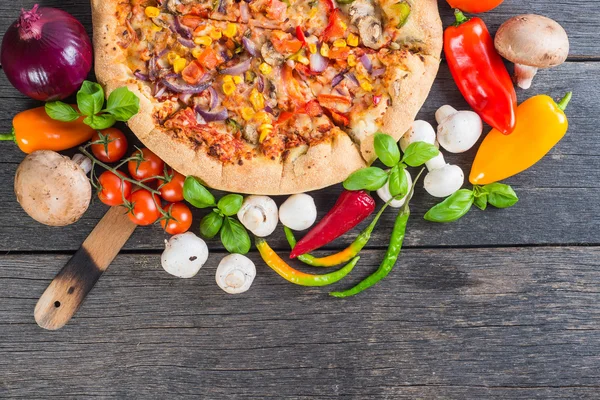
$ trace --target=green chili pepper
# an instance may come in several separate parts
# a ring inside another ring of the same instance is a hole
[[[397,29],[399,29],[405,25],[406,24],[411,13],[411,7],[409,3],[405,0],[403,0],[391,6],[398,14],[399,21],[397,25]]]
[[[343,298],[353,296],[373,286],[385,278],[391,271],[394,267],[400,254],[405,236],[407,224],[410,216],[409,200],[412,196],[414,189],[424,170],[422,169],[414,181],[405,204],[400,210],[396,219],[386,254],[378,269],[371,275],[352,288],[341,292],[331,292],[330,295],[334,297]]]
[[[301,255],[297,257],[299,260],[308,265],[316,267],[331,267],[345,263],[358,255],[370,240],[373,231],[378,221],[385,210],[389,205],[393,199],[392,199],[383,206],[370,224],[361,232],[350,246],[340,252],[326,257],[318,258],[308,254]],[[284,227],[285,234],[286,238],[292,249],[296,246],[296,239],[292,231],[288,227]]]
[[[377,271],[352,288],[341,292],[333,292],[329,294],[335,297],[342,298],[353,296],[373,286],[377,283],[385,278],[392,270],[400,254],[405,235],[406,227],[410,214],[410,210],[408,206],[404,206],[401,210],[396,219],[389,246],[384,259]]]
[[[348,264],[342,268],[334,272],[321,275],[315,275],[304,273],[295,269],[290,266],[276,254],[264,239],[260,238],[256,238],[256,246],[266,264],[286,280],[292,283],[303,286],[309,286],[313,287],[330,285],[339,281],[348,275],[356,265],[360,257],[356,257]]]

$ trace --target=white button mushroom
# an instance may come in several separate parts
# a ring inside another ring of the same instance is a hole
[[[566,61],[569,51],[569,41],[568,36],[563,27],[554,20],[540,15],[529,14],[512,17],[500,26],[495,38],[495,47],[502,56],[508,60],[515,63],[515,76],[518,86],[524,89],[529,89],[539,68],[549,68],[560,65]]]
[[[403,152],[407,149],[409,145],[415,142],[423,142],[431,144],[436,144],[436,133],[433,127],[428,122],[420,120],[415,120],[410,130],[404,134],[400,141],[400,146]]]
[[[477,113],[470,111],[459,111],[448,105],[443,105],[436,113],[436,119],[438,123],[437,136],[437,140],[442,147],[449,152],[454,153],[462,153],[471,149],[478,141],[483,131],[483,124],[482,120]]]
[[[384,186],[377,191],[378,196],[386,203],[393,198],[390,192],[389,183],[389,179]],[[395,208],[399,208],[403,206],[407,200],[408,194],[401,199],[394,200],[390,202],[390,207]],[[411,188],[413,184],[412,178],[409,172],[405,168],[404,170],[408,183],[408,187]]]
[[[178,234],[171,237],[169,241],[165,241],[165,249],[161,257],[161,264],[165,271],[172,275],[182,278],[190,278],[195,276],[208,259],[209,251],[206,242],[191,232],[187,232],[182,234]]]
[[[428,173],[424,180],[424,186],[427,192],[432,196],[442,198],[450,196],[461,188],[464,183],[464,174],[461,168],[455,165],[446,164],[444,167],[433,170]]]
[[[276,204],[270,197],[253,195],[246,198],[237,214],[238,218],[243,225],[255,235],[259,237],[266,237],[273,233],[278,223],[278,209]]]
[[[429,172],[424,181],[424,187],[429,194],[435,197],[445,197],[449,196],[460,189],[464,183],[464,174],[459,166],[447,164],[441,152],[438,155],[426,163]],[[416,121],[412,128],[400,141],[404,140],[404,146],[403,151],[411,144],[415,142],[422,141],[431,144],[435,144],[435,132],[429,123],[423,121]]]
[[[41,150],[29,154],[17,168],[14,185],[17,200],[27,214],[40,223],[52,226],[65,226],[78,221],[88,208],[91,198],[92,190],[87,175],[91,168],[91,163],[89,159],[81,155],[77,156],[72,160],[53,151]]]
[[[217,269],[215,278],[218,286],[226,292],[232,294],[237,294],[245,292],[249,289],[256,275],[256,271],[255,264],[248,258],[240,254],[230,254],[222,259]]]
[[[279,219],[283,225],[293,230],[300,231],[307,229],[315,223],[317,216],[317,209],[313,198],[307,194],[296,194],[289,197],[279,208]]]

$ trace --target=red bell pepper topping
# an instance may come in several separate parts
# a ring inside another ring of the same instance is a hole
[[[198,83],[204,75],[205,71],[197,60],[194,60],[186,66],[183,70],[181,74],[184,81],[189,84],[194,85]]]
[[[306,38],[304,32],[300,26],[297,26],[296,29],[296,35],[297,39],[301,41],[304,47],[305,46],[307,45]]]
[[[333,0],[322,0],[322,1],[327,9],[328,12],[330,12],[336,9],[335,1]]]
[[[365,191],[344,191],[328,214],[301,239],[296,245],[290,254],[290,258],[295,258],[300,255],[305,254],[321,247],[329,243],[345,233],[349,231],[369,216],[375,209],[375,200]]]
[[[481,116],[484,121],[501,132],[508,135],[515,130],[517,101],[516,93],[510,76],[500,56],[495,49],[493,40],[483,20],[477,18],[467,19],[463,13],[456,10],[456,24],[446,29],[444,37],[444,48],[449,67],[453,77],[462,94],[472,108]]]
[[[331,40],[344,37],[347,27],[342,18],[342,14],[340,9],[333,9],[329,16],[328,20],[328,24],[323,33],[322,40],[326,42]]]
[[[296,109],[296,113],[301,114],[306,114],[312,117],[315,117],[323,115],[323,110],[320,104],[315,100],[310,100],[312,101],[307,102],[304,106],[297,110]]]

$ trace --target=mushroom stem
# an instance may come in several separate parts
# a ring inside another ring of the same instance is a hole
[[[456,109],[449,105],[444,105],[437,110],[435,114],[436,121],[439,125],[440,124],[449,117],[457,113],[458,112]]]
[[[537,74],[538,68],[521,64],[515,64],[515,79],[519,87],[526,90],[530,88],[533,80],[536,74]]]
[[[92,162],[89,158],[82,154],[78,154],[80,153],[74,155],[72,159],[76,164],[80,166],[85,173],[87,175],[92,169]]]

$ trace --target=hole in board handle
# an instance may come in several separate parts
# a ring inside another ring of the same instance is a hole
[[[60,301],[55,301],[54,304],[55,308],[59,308],[61,305]]]

